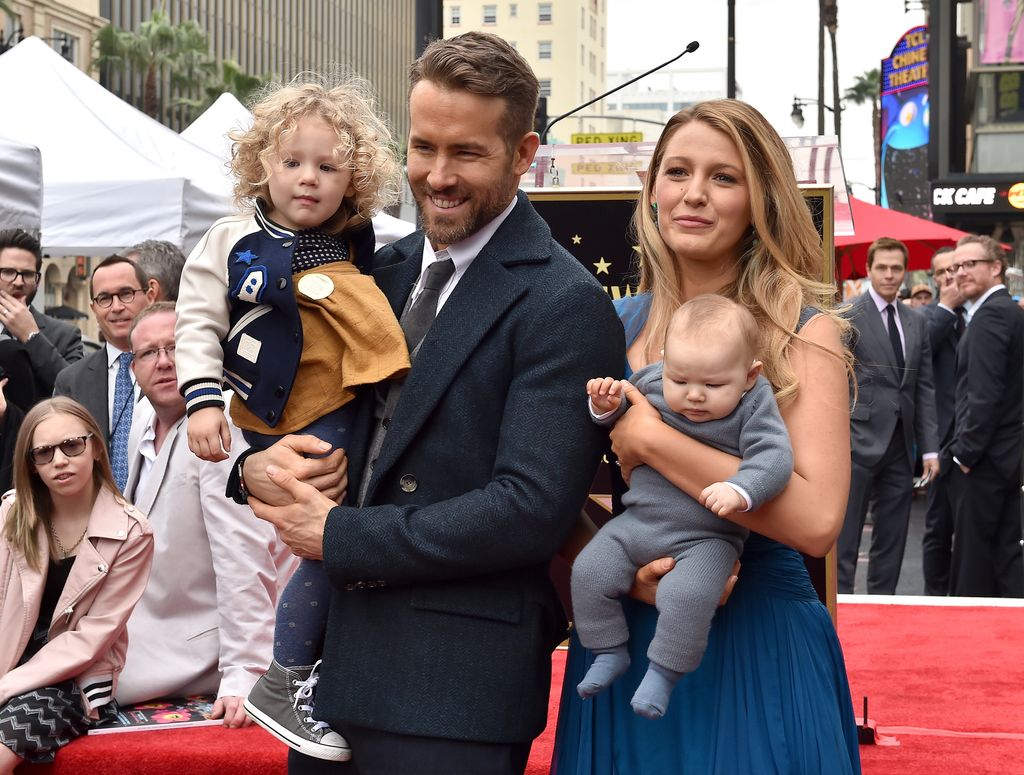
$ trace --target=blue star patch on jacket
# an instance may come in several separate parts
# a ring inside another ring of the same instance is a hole
[[[243,252],[236,253],[237,258],[235,263],[243,263],[247,266],[251,265],[252,261],[258,258],[258,256],[248,249]]]

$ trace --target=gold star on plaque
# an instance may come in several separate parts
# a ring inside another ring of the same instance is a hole
[[[572,244],[577,245],[581,244],[582,240],[581,236],[577,234],[576,234],[571,238],[572,240]]]
[[[608,270],[612,263],[605,261],[603,255],[598,262],[592,263],[595,268],[595,274],[599,274],[603,273],[607,275],[609,272]]]

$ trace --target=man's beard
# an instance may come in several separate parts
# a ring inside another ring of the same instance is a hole
[[[466,203],[467,207],[461,216],[446,217],[443,213],[427,216],[428,211],[423,204],[430,194],[425,184],[413,192],[420,207],[420,223],[427,237],[433,245],[449,245],[457,243],[473,235],[505,210],[514,195],[516,188],[517,177],[510,172],[506,177],[481,193],[472,193]],[[437,214],[437,209],[432,207],[429,212]]]

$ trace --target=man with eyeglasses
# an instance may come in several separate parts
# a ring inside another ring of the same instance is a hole
[[[67,367],[58,374],[54,387],[54,395],[66,395],[80,402],[92,413],[100,427],[109,431],[108,441],[115,480],[123,491],[127,479],[127,444],[134,406],[138,396],[130,370],[131,360],[129,334],[134,317],[154,300],[155,293],[142,269],[129,260],[117,254],[105,259],[95,267],[90,281],[91,307],[105,340],[105,346],[89,356]]]
[[[22,343],[28,355],[39,395],[46,396],[52,393],[56,377],[60,371],[83,357],[81,333],[77,327],[44,314],[31,307],[41,279],[42,253],[40,241],[26,231],[19,229],[0,230],[0,323],[4,334]]]
[[[895,594],[903,560],[913,495],[915,458],[921,458],[925,478],[932,479],[939,471],[931,350],[925,321],[919,313],[899,301],[898,295],[906,273],[908,251],[905,243],[883,236],[868,246],[867,262],[870,284],[866,292],[854,301],[847,315],[857,334],[853,350],[858,391],[851,415],[851,485],[844,523],[838,540],[837,561],[838,592],[853,593],[862,533],[869,507],[873,518],[867,575],[868,594]]]
[[[132,370],[144,397],[135,409],[129,443],[130,472],[125,494],[154,525],[154,560],[147,588],[128,621],[129,645],[125,663],[115,696],[120,703],[135,703],[171,696],[215,694],[214,716],[233,728],[249,725],[242,705],[245,697],[271,660],[277,596],[297,562],[269,524],[255,518],[248,506],[236,504],[223,495],[238,453],[245,447],[239,431],[228,420],[233,439],[231,458],[220,463],[204,462],[190,452],[187,441],[184,400],[178,390],[175,360],[175,311],[172,303],[158,302],[138,312],[131,330]]]
[[[967,306],[966,327],[958,347],[955,419],[953,437],[943,450],[943,458],[951,468],[950,489],[954,518],[954,528],[950,591],[957,596],[1024,597],[1024,561],[1021,546],[1020,484],[1022,403],[1024,350],[1024,316],[1003,285],[1007,263],[1006,254],[995,240],[987,236],[967,235],[959,241],[950,267]]]
[[[920,310],[927,320],[931,346],[938,436],[941,448],[949,443],[953,435],[956,398],[956,351],[964,326],[964,298],[957,285],[954,272],[949,271],[954,259],[955,246],[940,248],[932,257],[931,273],[937,289],[937,299]],[[953,529],[953,514],[949,491],[951,465],[943,465],[939,476],[933,478],[927,489],[927,500],[924,532],[922,540],[922,560],[925,595],[948,595]]]

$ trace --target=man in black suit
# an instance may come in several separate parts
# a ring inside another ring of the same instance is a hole
[[[590,420],[580,393],[591,374],[622,374],[624,359],[623,333],[607,295],[585,269],[553,241],[549,229],[517,187],[539,145],[532,127],[539,85],[525,60],[505,41],[482,32],[431,43],[411,71],[408,178],[421,210],[423,229],[376,254],[374,276],[402,320],[414,362],[406,379],[381,393],[368,454],[351,449],[350,488],[363,508],[339,506],[278,468],[270,477],[298,502],[275,508],[252,499],[257,515],[276,523],[285,541],[301,556],[322,557],[334,586],[315,715],[349,739],[352,763],[328,764],[292,754],[290,771],[390,775],[519,774],[525,768],[532,740],[546,725],[552,648],[566,636],[565,616],[548,576],[549,562],[576,522],[599,458],[603,434]],[[291,450],[322,451],[289,438],[243,461],[244,485],[264,499],[275,497],[267,485],[265,461],[287,459]],[[428,296],[438,308],[424,337],[412,331]],[[291,459],[285,464],[301,476],[321,462]],[[434,265],[448,268],[435,284]]]
[[[838,591],[844,593],[853,592],[861,535],[869,506],[874,517],[868,567],[867,590],[870,594],[895,594],[906,542],[913,491],[914,460],[920,455],[924,474],[930,478],[939,472],[931,350],[925,322],[921,315],[897,299],[905,275],[908,253],[905,244],[885,236],[873,242],[868,251],[869,288],[853,302],[847,315],[856,332],[854,352],[858,394],[851,415],[852,478],[845,520],[838,541]]]
[[[954,512],[953,555],[951,573],[951,593],[960,596],[1024,597],[1024,565],[1021,546],[1020,486],[1022,397],[1022,364],[1024,360],[1024,316],[1003,285],[1007,263],[1005,253],[996,241],[986,236],[966,235],[958,243],[951,268],[969,309],[966,328],[958,348],[956,410],[953,436],[943,455],[955,466],[949,483]]]
[[[60,371],[83,357],[81,333],[78,328],[37,311],[31,305],[36,295],[41,277],[42,252],[39,240],[21,229],[0,230],[0,320],[4,333],[23,344],[30,360],[38,396],[49,396],[53,391],[55,379]]]
[[[109,436],[103,440],[109,444],[112,465],[118,485],[123,488],[127,480],[127,440],[132,421],[133,407],[139,395],[130,372],[130,329],[136,314],[151,303],[155,294],[141,268],[118,254],[105,259],[94,268],[90,282],[91,307],[105,339],[105,346],[89,356],[65,368],[58,374],[54,387],[54,395],[65,395],[81,403],[93,414],[100,428],[109,429]]]
[[[956,394],[956,351],[964,326],[964,299],[957,285],[954,273],[949,270],[953,262],[954,247],[945,247],[936,252],[931,261],[932,275],[937,287],[937,298],[935,302],[920,308],[927,320],[932,356],[937,425],[941,449],[951,441],[954,426]],[[953,530],[952,504],[949,496],[949,480],[952,466],[942,466],[942,472],[930,481],[927,490],[927,506],[922,546],[922,559],[925,594],[943,596],[948,594]]]

